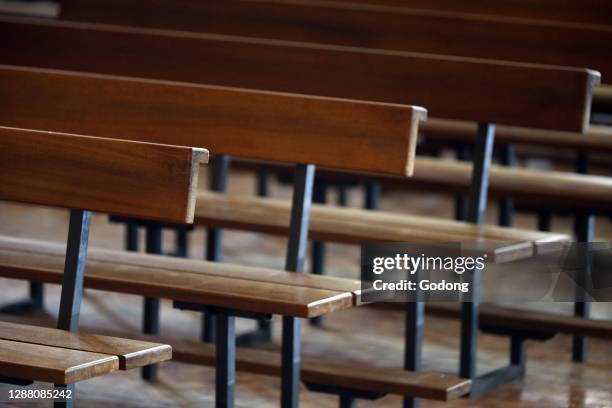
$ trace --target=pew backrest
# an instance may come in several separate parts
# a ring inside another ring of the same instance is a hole
[[[603,45],[612,43],[612,26],[596,26],[563,22],[510,19],[497,16],[480,16],[405,8],[356,5],[348,1],[302,2],[279,0],[181,0],[157,0],[153,6],[148,0],[123,1],[119,0],[96,0],[98,8],[87,1],[74,1],[65,5],[60,18],[73,20],[189,31],[322,43],[349,46],[515,61],[590,68],[602,72],[604,82],[612,79],[612,56]]]
[[[437,117],[530,127],[583,132],[588,124],[592,89],[599,81],[599,74],[591,70],[421,54],[310,43],[304,43],[182,32],[62,22],[25,20],[4,18],[0,24],[0,63],[180,81],[363,100],[388,103],[426,106],[431,115]],[[212,151],[219,152],[216,145],[206,145]]]
[[[0,199],[32,204],[94,211],[155,219],[177,223],[193,223],[199,164],[208,160],[208,152],[204,149],[170,146],[110,139],[0,127]]]
[[[361,170],[404,176],[412,173],[419,122],[427,114],[423,108],[417,107],[267,92],[172,82],[14,67],[0,66],[0,125],[100,136],[157,143],[170,143],[183,146],[204,146],[215,154],[292,163],[313,164],[347,170]]]
[[[607,0],[499,0],[492,1],[486,0],[351,0],[335,0],[338,1],[366,6],[371,5],[382,6],[403,7],[442,12],[448,12],[478,15],[488,15],[545,21],[558,21],[588,24],[607,25],[612,24],[612,3]],[[80,13],[79,0],[68,0],[62,2],[66,12]],[[93,0],[94,8],[100,4],[104,4],[104,0]],[[311,1],[304,1],[317,4],[318,0]]]

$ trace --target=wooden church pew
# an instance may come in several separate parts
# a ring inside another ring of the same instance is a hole
[[[195,203],[195,193],[199,164],[208,157],[206,150],[149,144],[1,127],[0,132],[0,158],[3,166],[0,175],[0,199],[10,201],[66,208],[71,208],[67,247],[60,246],[57,259],[59,268],[64,272],[58,281],[62,286],[57,329],[39,329],[0,322],[0,368],[4,382],[23,384],[33,381],[53,382],[65,388],[71,397],[56,403],[63,406],[72,406],[74,399],[72,383],[122,369],[127,369],[165,360],[171,358],[171,347],[164,345],[75,333],[78,329],[91,211],[114,212],[126,215],[137,215],[178,223],[192,222]]]

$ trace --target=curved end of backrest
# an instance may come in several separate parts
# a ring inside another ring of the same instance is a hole
[[[190,179],[188,192],[185,222],[191,224],[194,222],[194,218],[198,185],[199,171],[202,164],[208,163],[209,159],[209,152],[207,149],[199,148],[191,148],[191,170],[189,178]]]
[[[420,122],[426,120],[428,112],[425,108],[418,106],[412,106],[412,112],[409,135],[408,146],[409,146],[405,169],[405,176],[411,177],[414,173],[414,166],[416,155],[416,148],[418,140]]]
[[[589,128],[591,117],[591,112],[592,104],[594,93],[594,88],[601,84],[601,74],[599,71],[588,69],[586,69],[587,74],[586,95],[586,100],[584,106],[584,111],[582,128],[581,133],[586,133]]]

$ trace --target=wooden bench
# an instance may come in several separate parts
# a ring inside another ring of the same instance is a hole
[[[605,81],[612,80],[612,60],[598,44],[612,42],[612,28],[599,25],[569,24],[565,22],[510,19],[492,15],[481,16],[448,12],[432,12],[404,7],[357,6],[349,1],[307,2],[264,0],[255,2],[243,0],[226,1],[222,0],[173,2],[169,0],[156,2],[155,9],[148,8],[146,1],[125,3],[115,0],[96,0],[93,4],[83,1],[73,0],[62,3],[59,18],[65,20],[199,32],[286,40],[437,54],[592,68],[600,71]],[[432,106],[432,115],[437,116]]]
[[[171,358],[171,347],[164,345],[73,333],[77,331],[86,259],[91,211],[105,211],[133,216],[141,216],[177,223],[192,222],[199,164],[208,157],[205,150],[139,143],[2,127],[0,131],[0,199],[26,203],[77,209],[71,210],[67,246],[60,249],[58,256],[62,288],[57,329],[43,329],[0,323],[0,368],[5,382],[49,381],[63,386],[85,379],[105,374],[120,369],[127,369],[165,360]],[[74,395],[57,403],[72,406]],[[70,395],[73,391],[69,386],[67,391]]]
[[[0,322],[0,369],[4,377],[8,374],[13,378],[59,384],[70,384],[119,370],[127,370],[167,360],[172,357],[172,348],[168,345],[121,338],[89,334],[68,332],[63,330],[5,322]]]
[[[155,66],[159,68],[153,75],[158,78],[246,86],[278,90],[359,98],[392,102],[419,100],[446,116],[485,121],[495,121],[526,126],[582,131],[588,121],[587,115],[592,84],[598,80],[592,71],[538,66],[523,64],[485,62],[459,58],[429,57],[400,52],[386,52],[312,44],[297,45],[289,42],[248,39],[239,39],[192,33],[175,33],[131,28],[113,29],[105,26],[94,31],[94,26],[88,25],[87,31],[97,33],[77,37],[83,40],[83,53],[96,48],[97,54],[89,56],[80,53],[52,63],[45,55],[55,54],[72,29],[84,26],[73,23],[63,23],[60,33],[53,37],[41,35],[37,54],[23,43],[7,56],[11,63],[42,65],[63,69],[70,67],[114,74],[143,75],[143,67]],[[113,65],[111,60],[97,60],[103,53],[116,54],[112,44],[131,44],[130,39],[138,38],[138,45],[123,53],[119,50],[124,66]],[[456,77],[459,73],[462,77],[459,87],[451,93],[448,86],[435,80],[440,77]],[[559,111],[533,113],[543,106],[541,101],[550,97],[559,102]],[[183,64],[179,71],[175,65],[162,70],[159,64],[188,58],[191,64]],[[417,60],[421,64],[432,63],[427,77],[412,69]],[[486,189],[481,182],[474,191],[478,196],[477,203],[483,203]],[[491,126],[483,126],[482,142],[492,142]],[[492,80],[500,76],[501,87],[483,85],[482,77]],[[140,65],[128,63],[138,49],[146,50],[138,61]],[[19,31],[8,30],[7,35],[15,41],[30,35],[15,35]],[[443,61],[452,62],[456,72],[444,74],[449,68]],[[461,103],[465,98],[476,101],[472,106]],[[42,51],[42,44],[49,44],[50,54]],[[167,49],[178,53],[172,58],[168,58]],[[479,210],[475,214],[475,219],[482,219],[483,212]],[[206,60],[198,61],[195,55],[207,55]],[[61,23],[44,23],[45,27],[56,26]],[[508,95],[500,106],[500,94]],[[476,182],[486,181],[486,177],[475,177]],[[307,65],[300,63],[305,57],[311,62]],[[348,71],[342,70],[341,66],[355,67]],[[462,64],[467,70],[457,69]],[[178,41],[177,35],[186,41]],[[231,66],[224,62],[232,60]],[[567,87],[570,82],[576,87]],[[152,63],[145,63],[149,57]],[[22,49],[25,55],[19,55]]]
[[[61,92],[65,114],[83,108],[73,120],[60,114],[50,121],[50,116],[35,118],[36,102],[44,105],[43,98],[28,98],[25,86],[6,99],[6,106],[14,108],[13,115],[1,118],[2,123],[22,120],[30,126],[44,128],[68,127],[97,134],[105,130],[120,139],[165,140],[175,143],[212,146],[217,153],[259,158],[263,160],[298,162],[296,173],[299,178],[294,193],[286,270],[299,272],[302,268],[307,236],[310,199],[315,164],[360,171],[370,171],[399,175],[411,174],[419,120],[426,114],[423,108],[264,92],[97,75],[88,75],[45,70],[6,67],[2,70],[3,84],[15,83],[39,86],[39,96]],[[354,297],[350,291],[331,291],[267,282],[254,295],[255,279],[241,279],[188,273],[184,270],[161,271],[151,280],[152,266],[101,267],[107,279],[97,276],[93,260],[86,281],[92,280],[109,289],[135,291],[150,298],[164,296],[176,299],[179,307],[211,312],[216,316],[217,340],[217,404],[230,407],[233,403],[234,371],[234,316],[241,316],[264,320],[275,314],[283,314],[283,369],[281,398],[285,407],[297,405],[299,377],[299,318],[306,318],[355,305]],[[31,280],[52,279],[41,258],[33,253],[14,254],[6,252],[3,259],[38,260],[24,270],[9,261],[2,270],[4,276],[26,276],[29,269],[34,275]],[[111,106],[122,106],[111,122],[105,120]],[[31,113],[22,115],[17,112],[27,104]],[[56,263],[54,270],[56,280],[61,277]],[[176,283],[177,272],[183,272],[180,283]],[[384,137],[386,144],[376,143]]]

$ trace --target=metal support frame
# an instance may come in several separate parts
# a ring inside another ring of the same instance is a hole
[[[374,210],[379,208],[380,202],[380,198],[382,194],[382,188],[380,183],[374,182],[368,182],[365,187],[365,203],[364,208],[370,210]]]
[[[477,138],[474,150],[472,181],[469,196],[469,206],[467,216],[468,221],[477,224],[483,223],[486,216],[489,174],[491,163],[494,143],[495,125],[488,123],[479,123]],[[471,300],[462,303],[461,341],[459,376],[470,379],[475,383],[477,372],[476,368],[477,360],[477,341],[479,326],[479,304],[480,272],[476,270],[468,271],[463,275],[464,281],[469,281],[471,288]]]
[[[257,196],[262,197],[269,197],[269,169],[264,167],[260,167],[262,168],[257,169],[256,175],[257,179],[256,192]]]
[[[545,209],[541,209],[537,211],[537,224],[538,230],[547,232],[551,231],[551,220],[552,216],[551,212]]]
[[[465,193],[456,193],[455,198],[455,212],[454,216],[455,220],[461,221],[465,221],[467,218],[468,202],[468,198]],[[457,143],[455,148],[456,154],[458,160],[465,161],[470,160],[471,156],[468,148],[465,143]]]
[[[64,270],[57,325],[58,329],[75,332],[78,328],[85,270],[90,226],[91,222],[91,212],[83,210],[71,209],[70,214],[68,236]],[[73,392],[73,398],[69,400],[55,402],[53,406],[70,408],[73,406],[74,396],[74,384],[69,387]],[[56,388],[64,388],[67,386],[58,384],[57,383]]]
[[[499,213],[498,220],[498,224],[501,226],[511,226],[513,222],[514,208],[513,200],[509,198],[501,198],[498,202]],[[500,147],[500,159],[501,165],[513,167],[516,163],[516,159],[515,146],[511,144],[505,144]]]
[[[311,256],[312,261],[311,270],[311,274],[323,275],[325,271],[325,263],[326,247],[324,241],[313,241],[311,251],[312,251]],[[318,180],[314,182],[312,202],[322,204],[326,203],[327,184],[322,181]],[[311,319],[310,318],[310,323],[315,326],[320,326],[323,321],[323,317],[316,317]]]
[[[307,248],[309,223],[315,170],[315,166],[311,164],[296,164],[289,237],[287,248],[286,271],[302,272]],[[298,318],[283,316],[282,333],[282,357],[281,380],[281,408],[297,408],[299,404],[301,328],[301,322]]]
[[[57,328],[75,332],[78,328],[81,301],[83,290],[83,285],[89,235],[89,231],[91,220],[91,212],[82,210],[77,210],[73,209],[70,213],[69,227],[64,271],[59,310]]]
[[[145,297],[143,301],[143,315],[142,330],[144,334],[155,335],[159,335],[160,319],[160,300],[156,298]],[[146,252],[152,254],[162,254],[162,229],[161,225],[151,225],[146,227]],[[147,381],[153,381],[157,380],[158,366],[159,365],[155,364],[142,367],[141,374],[143,379]]]
[[[405,338],[404,361],[404,369],[410,371],[419,371],[421,368],[422,343],[425,313],[421,290],[415,290],[415,300],[406,302],[405,319]],[[403,408],[416,408],[420,405],[418,399],[406,395],[403,399]],[[423,270],[416,270],[415,276],[417,283],[422,277]]]
[[[217,192],[225,192],[226,190],[230,164],[230,156],[224,155],[220,155],[212,158],[210,164],[211,168],[210,179],[210,190]],[[218,262],[222,260],[222,230],[217,228],[208,228],[206,242],[206,260]],[[215,341],[215,327],[214,316],[204,313],[202,317],[202,326],[201,339],[205,342],[211,342]]]
[[[588,318],[590,314],[591,305],[589,300],[585,298],[584,290],[580,288],[588,289],[591,283],[590,271],[591,267],[588,250],[587,248],[581,248],[580,243],[588,243],[593,242],[595,226],[595,219],[593,215],[579,210],[575,215],[575,231],[578,244],[577,247],[577,255],[583,262],[585,274],[577,277],[577,285],[576,300],[574,304],[574,315],[578,317]],[[572,346],[572,360],[576,362],[585,362],[587,357],[587,338],[583,336],[574,336]]]
[[[216,345],[215,386],[215,406],[218,408],[234,408],[235,379],[235,360],[236,356],[235,317],[227,313],[222,312],[215,315],[216,333],[215,341]]]

